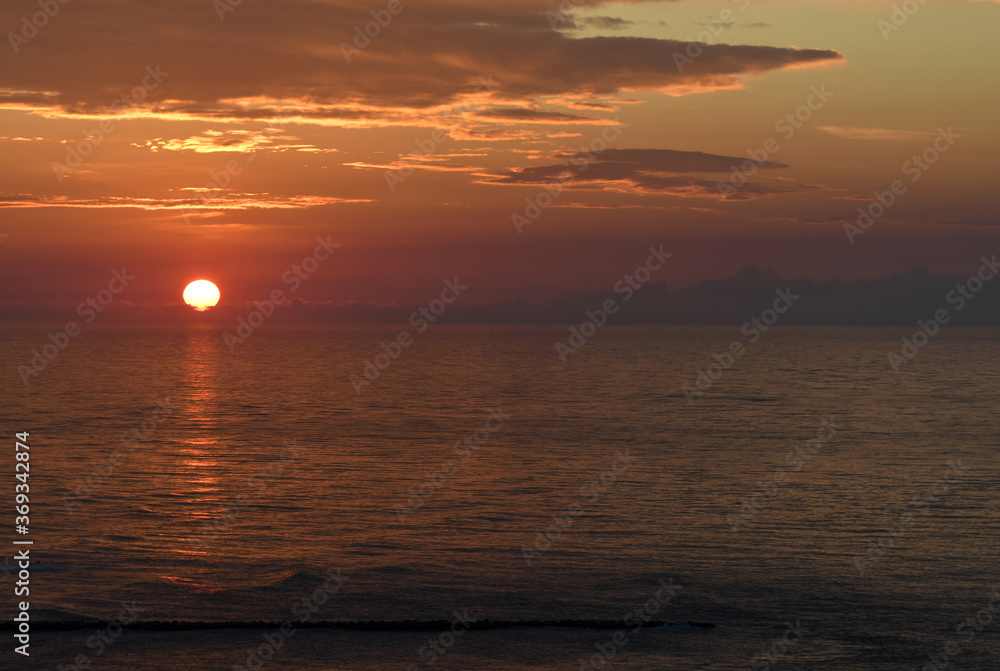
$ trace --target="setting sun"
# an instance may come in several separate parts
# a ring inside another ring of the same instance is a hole
[[[183,293],[183,298],[186,303],[198,311],[205,311],[214,306],[220,301],[220,291],[214,283],[206,280],[197,280],[189,284],[185,289]]]

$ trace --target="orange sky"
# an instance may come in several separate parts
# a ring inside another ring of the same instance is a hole
[[[137,278],[122,300],[153,307],[176,304],[187,281],[203,277],[216,281],[230,305],[262,298],[326,235],[340,244],[337,255],[304,281],[294,295],[308,301],[425,302],[448,276],[468,281],[472,303],[606,290],[655,243],[673,250],[672,264],[659,279],[672,286],[730,274],[746,264],[770,267],[787,276],[856,279],[921,265],[943,271],[967,271],[982,253],[1000,250],[995,178],[999,3],[958,1],[927,3],[911,16],[894,12],[892,2],[749,0],[638,2],[563,1],[515,1],[428,0],[361,3],[332,0],[223,4],[225,0],[45,2],[15,0],[0,9],[7,40],[0,55],[0,303],[74,305],[106,284],[113,268],[127,267]],[[849,236],[844,228],[897,180],[905,189],[864,234]]]

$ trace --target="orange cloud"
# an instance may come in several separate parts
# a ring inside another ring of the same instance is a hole
[[[468,100],[484,77],[493,77],[498,87],[472,104],[471,111],[500,104],[528,107],[537,99],[556,96],[584,103],[628,91],[651,90],[680,93],[738,86],[744,77],[786,68],[826,64],[844,59],[836,50],[709,44],[694,62],[678,69],[672,56],[689,46],[677,41],[623,36],[576,37],[553,28],[546,17],[554,3],[524,0],[500,3],[447,0],[425,0],[400,14],[347,63],[342,49],[356,38],[353,28],[371,22],[370,8],[354,2],[294,0],[281,3],[242,3],[220,23],[208,3],[186,2],[162,3],[121,0],[93,0],[70,21],[52,21],[30,44],[22,46],[17,66],[0,69],[0,108],[19,109],[46,116],[114,116],[113,103],[141,85],[147,65],[163,73],[162,82],[133,106],[118,112],[127,118],[190,119],[237,122],[283,119],[287,122],[362,127],[441,122],[431,117]],[[591,122],[574,116],[536,113],[515,121]],[[10,26],[20,20],[13,6],[0,8],[0,21]],[[574,4],[601,5],[599,0]],[[485,113],[496,122],[499,113]]]
[[[214,195],[201,198],[187,198],[165,199],[113,196],[94,198],[72,198],[64,196],[32,196],[28,195],[0,196],[0,208],[133,208],[145,210],[236,210],[259,209],[300,209],[333,204],[374,202],[366,199],[350,199],[321,196],[296,196],[284,197],[267,194],[231,194],[219,195],[218,191],[205,191]],[[187,188],[183,190],[198,190]]]

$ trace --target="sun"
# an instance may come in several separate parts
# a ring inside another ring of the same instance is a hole
[[[202,312],[214,307],[220,301],[220,292],[215,284],[207,280],[198,280],[188,284],[183,293],[183,298],[185,302],[196,310]]]

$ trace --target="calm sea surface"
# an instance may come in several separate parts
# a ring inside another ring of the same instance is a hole
[[[81,654],[92,669],[228,669],[249,664],[247,649],[281,641],[264,668],[325,670],[426,669],[641,669],[920,669],[947,648],[947,669],[1000,669],[1000,457],[996,429],[1000,330],[950,328],[895,374],[885,358],[913,328],[775,328],[751,345],[736,327],[605,327],[564,364],[553,346],[569,334],[565,326],[432,326],[358,394],[351,383],[399,332],[400,326],[267,325],[230,353],[221,336],[229,325],[94,324],[25,386],[17,370],[60,324],[0,323],[3,424],[12,458],[15,432],[30,431],[31,463],[31,620],[118,619],[126,602],[142,621],[271,622],[273,628],[106,632],[33,632],[30,659],[15,655],[9,630],[0,668],[69,668]],[[514,621],[524,627],[457,634],[300,628],[300,619],[346,621],[454,620],[456,611],[468,618]],[[747,350],[691,404],[682,392],[735,339]],[[624,621],[615,645],[615,630],[529,627],[536,620]],[[13,523],[14,458],[7,459],[4,500]],[[676,625],[635,631],[635,610]],[[2,576],[7,622],[15,611],[14,577]],[[295,628],[289,638],[275,633],[286,619]]]

